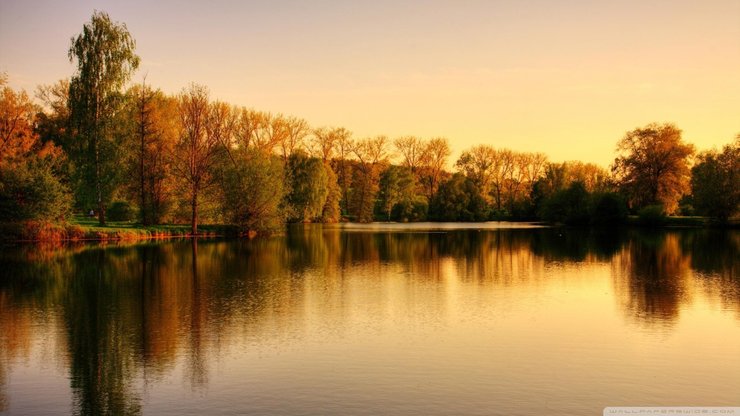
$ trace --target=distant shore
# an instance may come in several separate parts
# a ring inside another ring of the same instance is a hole
[[[100,226],[95,218],[90,218],[78,215],[68,222],[58,224],[45,222],[29,221],[21,223],[0,225],[0,241],[7,243],[83,242],[130,242],[152,240],[187,238],[225,238],[254,237],[255,233],[240,233],[236,227],[231,225],[200,225],[198,235],[193,235],[189,224],[169,224],[145,226],[141,224],[123,221],[119,222],[111,221],[104,226]],[[717,228],[740,229],[740,219],[733,219],[726,223],[720,224],[707,217],[691,216],[674,216],[666,217],[658,224],[645,224],[636,216],[630,216],[625,224],[609,226],[616,228],[622,227],[689,228]],[[500,219],[509,222],[522,222],[515,220]],[[561,226],[558,224],[550,224],[554,226]]]

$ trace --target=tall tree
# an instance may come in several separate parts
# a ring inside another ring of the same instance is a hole
[[[288,220],[292,222],[301,222],[312,221],[322,215],[329,191],[327,171],[324,164],[319,158],[311,157],[300,150],[290,155],[286,167],[286,182],[289,188],[286,197],[286,204],[288,208]]]
[[[692,168],[691,175],[692,196],[694,205],[700,213],[713,217],[721,221],[725,221],[740,211],[740,135],[738,135],[734,143],[724,146],[721,152],[715,150],[700,154],[698,163]]]
[[[406,137],[401,137],[394,140],[394,145],[396,149],[400,154],[402,158],[402,164],[410,169],[412,173],[416,173],[421,164],[422,164],[426,146],[423,140],[414,136],[404,136]]]
[[[199,201],[202,192],[214,184],[214,169],[217,162],[219,152],[224,149],[223,143],[227,142],[226,135],[228,129],[221,124],[228,123],[223,106],[218,103],[210,104],[208,91],[205,87],[194,84],[180,94],[179,110],[182,130],[175,151],[174,171],[187,185],[191,210],[191,231],[195,236],[198,232],[198,214]]]
[[[160,223],[165,215],[172,200],[173,180],[171,173],[171,156],[180,131],[177,98],[165,95],[159,90],[153,90],[145,84],[133,86],[129,91],[129,113],[133,131],[128,142],[128,151],[122,153],[129,155],[128,167],[128,177],[133,179],[126,184],[132,198],[139,201],[140,219],[144,225]]]
[[[138,67],[140,60],[135,53],[135,41],[129,33],[125,24],[113,22],[106,13],[95,11],[89,23],[84,24],[82,33],[72,38],[68,54],[71,62],[77,61],[77,71],[70,81],[69,105],[73,122],[77,126],[79,139],[85,143],[85,148],[80,155],[75,155],[78,163],[78,167],[85,170],[84,184],[92,191],[98,210],[98,217],[100,224],[105,224],[105,214],[106,204],[111,192],[108,179],[118,166],[110,160],[115,155],[117,146],[113,137],[113,118],[122,104],[121,91],[132,74]]]
[[[409,167],[407,166],[397,166],[391,165],[384,170],[380,177],[379,184],[378,207],[380,212],[390,221],[395,206],[400,203],[412,204],[416,195],[415,179]]]
[[[370,138],[358,141],[352,150],[358,161],[353,183],[354,184],[350,203],[350,208],[358,222],[371,222],[373,219],[373,209],[375,205],[375,200],[379,187],[379,178],[380,164],[385,163],[388,155],[388,140],[386,136],[378,136],[374,138]]]
[[[612,168],[622,189],[634,209],[654,204],[661,204],[667,213],[673,213],[678,205],[678,200],[689,191],[690,173],[690,159],[694,153],[694,146],[683,142],[680,130],[672,124],[653,124],[629,132],[618,142],[617,149],[619,153]]]
[[[351,136],[351,132],[350,132],[344,128],[330,128],[322,127],[312,130],[312,140],[311,138],[309,145],[311,152],[313,155],[322,159],[324,163],[327,163],[334,157],[337,150],[337,146],[340,141],[346,141]]]
[[[352,184],[352,172],[349,160],[353,153],[353,149],[355,148],[355,142],[352,138],[352,134],[349,132],[338,137],[336,142],[337,160],[335,171],[337,174],[337,179],[342,191],[340,207],[341,211],[345,215],[349,213],[349,190]]]
[[[423,171],[421,175],[425,190],[425,194],[428,200],[431,200],[434,195],[437,191],[440,182],[444,173],[447,160],[451,154],[451,150],[447,138],[438,137],[430,140],[425,145],[422,158]]]

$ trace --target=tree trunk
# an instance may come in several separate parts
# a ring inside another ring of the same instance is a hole
[[[191,227],[191,231],[192,235],[197,235],[198,231],[198,214],[197,193],[197,189],[193,189],[193,194],[191,202],[192,212]]]
[[[149,225],[149,222],[147,214],[145,185],[145,168],[144,164],[145,152],[146,127],[145,122],[145,87],[142,85],[142,92],[140,112],[140,156],[139,154],[140,170],[140,209],[142,224],[145,225]]]
[[[99,224],[102,226],[106,226],[105,213],[105,206],[103,202],[102,189],[100,167],[100,161],[98,141],[97,134],[96,134],[94,146],[95,177],[96,192]]]

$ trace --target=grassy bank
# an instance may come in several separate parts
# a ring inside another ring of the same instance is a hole
[[[130,222],[120,222],[110,221],[104,226],[99,225],[96,219],[79,215],[74,217],[67,223],[55,223],[35,221],[28,221],[12,224],[5,224],[0,226],[0,239],[7,241],[31,242],[80,241],[129,241],[153,239],[178,238],[188,238],[193,236],[189,224],[171,224],[147,226]],[[238,236],[238,232],[235,227],[224,225],[201,225],[198,231],[197,237],[215,237]]]
[[[648,220],[643,219],[637,216],[629,216],[627,220],[627,225],[634,226],[680,227],[706,227],[729,228],[735,229],[740,227],[740,218],[734,218],[725,223],[720,223],[708,217],[694,216],[669,216]]]

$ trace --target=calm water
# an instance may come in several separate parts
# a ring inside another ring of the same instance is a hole
[[[107,413],[124,414],[370,414],[595,415],[606,406],[664,405],[727,406],[740,404],[740,233],[703,230],[661,231],[608,231],[528,228],[434,225],[408,226],[300,227],[281,237],[250,241],[180,241],[128,246],[77,246],[57,250],[41,247],[3,248],[0,257],[0,412],[11,414]]]

